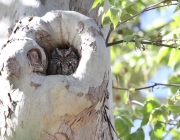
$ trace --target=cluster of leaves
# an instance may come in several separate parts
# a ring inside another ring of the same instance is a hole
[[[174,71],[168,80],[171,83],[180,84],[180,62],[179,64],[180,56],[180,27],[179,29],[180,21],[180,17],[178,14],[174,14],[171,21],[167,22],[161,22],[154,24],[150,27],[142,30],[141,23],[143,19],[140,15],[146,12],[153,10],[160,12],[164,10],[168,7],[175,6],[174,12],[178,12],[180,9],[180,0],[164,0],[157,2],[157,0],[148,0],[150,1],[142,0],[108,0],[110,7],[106,12],[103,8],[105,0],[94,0],[92,8],[99,6],[99,14],[102,14],[102,24],[110,24],[111,28],[107,40],[107,47],[111,46],[111,62],[113,77],[113,86],[116,87],[128,87],[127,88],[113,89],[115,110],[114,109],[115,122],[117,133],[121,139],[130,140],[145,140],[144,126],[149,126],[151,130],[149,134],[150,139],[155,140],[161,140],[169,134],[171,134],[172,139],[180,139],[180,132],[178,129],[180,126],[179,116],[180,112],[180,104],[177,102],[180,98],[179,87],[170,87],[171,91],[168,97],[165,97],[166,103],[160,99],[152,96],[150,90],[145,90],[146,97],[142,96],[141,91],[134,88],[129,88],[130,87],[143,87],[154,74],[163,66],[171,67]],[[133,121],[135,120],[141,120],[141,124],[137,130],[132,133]],[[138,104],[131,102],[133,100],[137,100]],[[125,92],[121,91],[125,89]]]
[[[115,121],[116,127],[117,132],[119,136],[120,137],[125,140],[143,140],[145,139],[145,135],[143,130],[143,126],[151,126],[151,130],[149,133],[150,139],[155,140],[162,140],[169,133],[171,133],[174,139],[179,139],[180,132],[176,129],[180,128],[180,122],[179,117],[180,109],[180,105],[175,105],[178,103],[176,102],[180,100],[180,91],[177,91],[172,97],[168,99],[166,104],[161,104],[157,102],[158,101],[152,99],[148,100],[146,100],[141,109],[137,108],[137,107],[132,109],[129,104],[129,109],[128,111],[123,109],[125,107],[123,107],[119,110],[115,109],[114,112],[116,116],[117,116]],[[135,132],[131,133],[131,129],[133,125],[131,121],[129,120],[134,120],[138,118],[138,119],[142,121],[139,127]],[[171,126],[171,129],[167,130],[167,126]]]

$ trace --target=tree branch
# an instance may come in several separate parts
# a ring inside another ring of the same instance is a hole
[[[111,33],[113,30],[113,29],[110,25],[110,29],[106,38],[106,46],[108,44],[109,38],[111,34]]]
[[[161,6],[153,7],[146,10],[147,11],[148,11],[159,8],[167,6],[170,6],[168,5],[163,5]],[[169,4],[172,5],[178,5],[178,3],[173,3],[175,4]]]
[[[180,87],[180,84],[166,84],[158,83],[154,83],[153,85],[139,88],[136,88],[133,90],[137,91],[145,89],[148,89],[153,88],[157,86],[169,86],[176,87]],[[113,86],[113,89],[125,90],[127,91],[131,88],[125,88],[117,87]]]
[[[154,42],[146,41],[142,41],[139,43],[144,44],[153,45],[158,46],[162,46],[172,48],[177,48],[177,46],[164,44],[159,42]],[[122,43],[127,42],[124,40],[119,40],[121,41],[117,41],[112,43],[108,43],[107,46],[108,47]],[[135,40],[131,40],[128,42],[135,42]]]

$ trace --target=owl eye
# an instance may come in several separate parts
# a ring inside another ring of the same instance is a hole
[[[38,60],[39,58],[37,53],[34,53],[33,56],[34,59]]]
[[[32,61],[36,61],[40,60],[39,53],[38,55],[38,50],[33,50],[35,49],[31,50],[28,52],[28,58]]]
[[[56,49],[57,55],[61,57],[63,57],[63,51],[57,48]]]
[[[67,50],[65,50],[64,55],[65,57],[69,55],[71,53],[72,49],[71,47]]]

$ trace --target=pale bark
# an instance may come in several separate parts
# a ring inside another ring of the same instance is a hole
[[[109,139],[117,140],[112,127],[114,122],[112,108],[111,78],[109,49],[106,48],[105,41],[102,35],[102,32],[105,38],[109,28],[107,26],[100,30],[96,24],[100,25],[102,21],[98,17],[97,9],[93,10],[89,13],[90,6],[92,5],[92,1],[74,0],[66,1],[68,0],[58,0],[45,1],[47,0],[35,1],[6,1],[0,3],[0,13],[1,19],[0,24],[3,25],[0,31],[1,43],[4,44],[0,57],[0,68],[1,72],[0,81],[0,129],[1,139],[10,140],[82,140],[90,139],[100,140]],[[60,75],[43,75],[47,65],[47,56],[44,51],[44,49],[49,53],[55,48],[68,42],[75,47],[80,56],[79,66],[74,74],[68,76]],[[30,50],[36,50],[40,55],[41,64],[38,68],[31,63],[27,56]],[[75,10],[85,15],[74,12],[62,11],[50,11],[53,10]],[[93,18],[95,22],[93,20],[87,17]]]

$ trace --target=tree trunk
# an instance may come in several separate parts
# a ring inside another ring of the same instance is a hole
[[[0,32],[1,44],[4,44],[0,52],[0,92],[0,128],[1,140],[106,140],[117,140],[113,129],[114,123],[112,108],[111,78],[109,49],[106,49],[105,40],[109,26],[98,28],[101,24],[101,20],[98,16],[98,8],[88,12],[94,0],[53,0],[49,1],[43,0],[37,1],[33,0],[30,2],[25,0],[7,1],[0,2],[0,7],[1,27]]]

